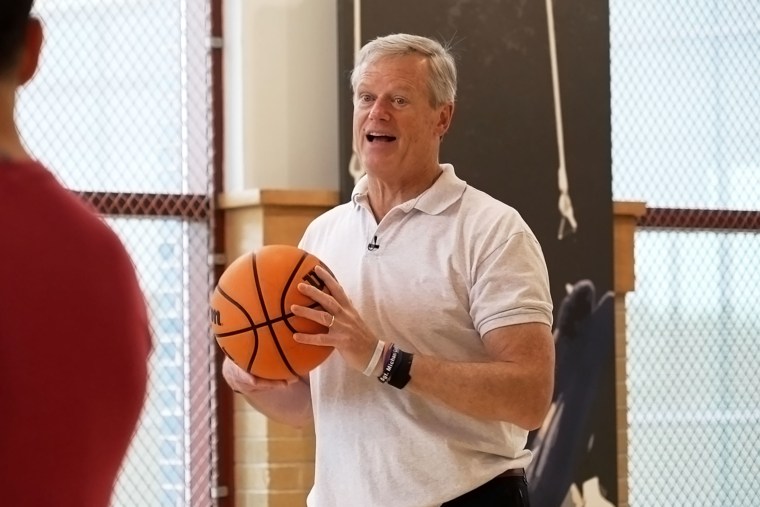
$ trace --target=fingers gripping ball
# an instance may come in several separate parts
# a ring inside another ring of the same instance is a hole
[[[226,268],[219,281],[210,301],[210,316],[213,332],[217,342],[227,356],[243,369],[259,377],[270,379],[291,379],[307,373],[324,361],[332,351],[332,347],[319,346],[297,343],[291,338],[295,332],[310,333],[327,333],[327,328],[310,320],[293,315],[290,309],[293,304],[318,308],[318,304],[298,291],[297,286],[300,282],[305,282],[324,290],[324,284],[314,271],[315,266],[319,264],[326,268],[316,257],[296,247],[285,245],[270,245],[239,257]]]

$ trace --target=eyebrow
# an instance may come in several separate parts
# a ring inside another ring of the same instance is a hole
[[[397,95],[401,95],[408,96],[416,92],[416,88],[412,86],[401,85],[403,86],[394,86],[390,88],[390,91],[383,92],[383,94],[392,96]],[[374,95],[381,95],[370,91],[370,87],[360,82],[355,91],[355,93],[370,93]]]

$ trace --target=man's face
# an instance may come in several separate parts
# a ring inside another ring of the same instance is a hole
[[[447,104],[433,108],[428,83],[428,61],[418,54],[380,59],[368,65],[360,72],[354,95],[353,129],[355,148],[362,166],[369,174],[409,176],[416,171],[423,172],[438,162],[440,139],[449,126],[453,105]]]

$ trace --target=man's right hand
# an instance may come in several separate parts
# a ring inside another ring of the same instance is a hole
[[[229,357],[225,357],[223,365],[222,374],[227,383],[234,391],[245,395],[289,386],[289,385],[299,381],[299,379],[287,380],[276,380],[266,379],[252,375],[233,362]]]

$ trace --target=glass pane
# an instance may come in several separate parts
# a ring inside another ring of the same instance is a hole
[[[756,209],[760,203],[760,106],[760,66],[756,63],[760,50],[760,4],[754,0],[669,2],[615,0],[610,2],[611,28],[611,75],[613,162],[613,192],[615,200],[644,200],[650,207]]]
[[[184,506],[186,501],[190,457],[187,452],[193,408],[189,398],[189,374],[210,375],[209,367],[191,369],[189,355],[191,340],[208,340],[206,312],[198,312],[197,307],[205,305],[209,291],[209,273],[205,264],[198,262],[199,253],[206,248],[208,239],[206,226],[191,225],[181,220],[159,219],[113,218],[108,221],[125,243],[136,266],[149,308],[155,348],[151,357],[149,393],[140,424],[118,483],[114,504],[126,506],[139,505]]]
[[[751,506],[756,504],[760,479],[756,448],[760,448],[760,392],[757,387],[760,368],[760,317],[757,312],[757,302],[760,298],[760,271],[752,262],[760,248],[760,235],[749,233],[677,232],[649,230],[636,233],[637,290],[627,296],[628,310],[629,498],[631,505],[660,505]]]
[[[19,120],[21,134],[33,153],[52,169],[66,186],[77,190],[155,193],[205,193],[207,189],[207,135],[205,124],[208,106],[203,93],[196,98],[195,89],[206,90],[207,76],[205,42],[205,2],[189,9],[180,1],[129,0],[125,1],[57,0],[36,2],[36,12],[44,22],[46,38],[38,73],[28,86],[22,89],[19,100]]]

